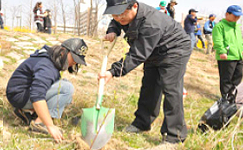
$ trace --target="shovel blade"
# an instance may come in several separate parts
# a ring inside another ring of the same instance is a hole
[[[89,145],[91,149],[100,149],[108,142],[111,137],[114,130],[114,123],[115,113],[115,109],[111,109],[103,107],[101,107],[98,111],[95,106],[91,108],[87,108],[83,109],[83,113],[81,119],[81,127],[82,137],[85,142]]]

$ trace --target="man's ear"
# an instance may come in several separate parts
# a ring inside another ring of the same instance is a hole
[[[138,8],[138,3],[134,3],[133,8]]]

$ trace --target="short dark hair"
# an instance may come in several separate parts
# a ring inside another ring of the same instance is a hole
[[[129,10],[132,8],[135,3],[137,3],[137,1],[132,1],[127,8]]]

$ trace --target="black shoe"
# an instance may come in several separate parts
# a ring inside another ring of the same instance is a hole
[[[32,116],[29,112],[25,112],[21,109],[17,109],[17,107],[14,111],[14,114],[22,120],[26,125],[30,125],[31,119],[32,121],[34,116]]]
[[[133,125],[129,125],[129,126],[125,128],[125,132],[130,133],[138,133],[142,131],[143,130],[141,130],[135,126]]]
[[[80,124],[81,116],[78,116],[73,118],[72,119],[71,121],[72,125],[76,126]]]

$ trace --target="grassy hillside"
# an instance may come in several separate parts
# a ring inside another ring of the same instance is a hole
[[[24,126],[22,122],[13,115],[13,109],[6,99],[5,91],[7,82],[15,68],[35,50],[46,44],[51,46],[74,36],[65,34],[49,35],[44,34],[24,33],[5,31],[0,31],[0,42],[2,45],[2,50],[0,58],[4,60],[4,67],[0,72],[0,110],[0,122],[0,132],[3,136],[0,137],[0,149],[14,150],[17,149],[25,150],[30,149],[40,150],[65,149],[85,149],[85,145],[81,143],[79,138],[81,134],[80,127],[72,125],[72,119],[82,114],[82,108],[92,107],[95,103],[98,88],[97,75],[101,66],[103,50],[101,49],[99,40],[83,37],[89,47],[87,59],[88,67],[82,66],[81,71],[76,75],[71,75],[66,72],[62,75],[74,84],[75,90],[72,103],[65,111],[61,119],[54,122],[64,130],[65,141],[60,144],[55,144],[50,135],[35,134],[28,131],[28,127]],[[243,149],[243,121],[234,116],[231,124],[226,129],[219,131],[210,131],[205,135],[196,131],[197,125],[200,118],[203,114],[220,96],[219,89],[219,80],[216,62],[213,55],[205,55],[202,50],[194,50],[189,62],[187,71],[185,77],[185,87],[189,95],[184,99],[185,117],[189,129],[188,138],[183,144],[179,145],[177,149],[182,150],[192,149],[199,150],[209,150],[214,149],[218,150]],[[161,149],[158,145],[161,141],[160,129],[163,119],[162,106],[160,115],[153,124],[151,131],[137,134],[130,134],[123,132],[123,129],[133,121],[139,95],[142,75],[142,65],[124,77],[114,79],[106,85],[103,106],[116,109],[115,124],[115,130],[111,140],[102,150],[153,149]],[[113,62],[120,59],[129,48],[120,37],[110,56],[108,63],[108,67]]]

